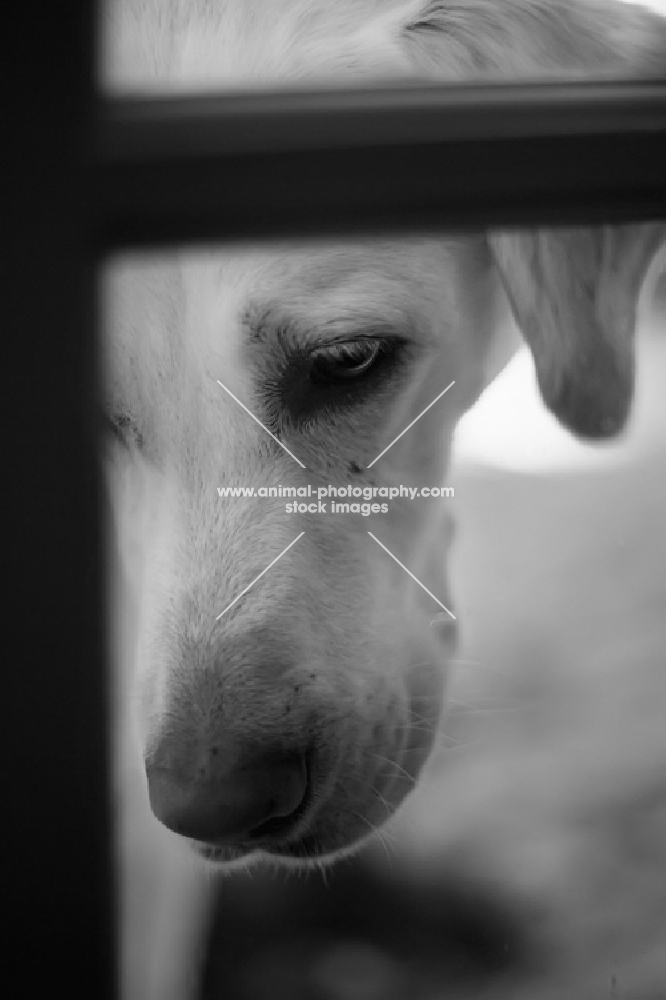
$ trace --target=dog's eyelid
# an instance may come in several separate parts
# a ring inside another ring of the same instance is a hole
[[[274,329],[274,339],[285,352],[297,351],[307,355],[314,351],[343,344],[350,344],[366,341],[377,341],[397,347],[414,339],[413,333],[406,321],[385,320],[378,318],[367,321],[353,317],[349,319],[335,319],[322,323],[309,323],[300,319],[279,323]]]
[[[399,346],[401,338],[377,334],[360,334],[358,335],[346,335],[331,339],[311,345],[308,350],[308,356],[333,350],[337,348],[372,347],[379,349],[383,347]]]

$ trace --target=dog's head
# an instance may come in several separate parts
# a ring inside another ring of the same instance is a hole
[[[664,230],[655,225],[564,232],[248,247],[115,263],[108,271],[108,412],[120,439],[115,484],[143,552],[137,709],[153,811],[170,828],[193,841],[203,856],[223,862],[260,854],[296,864],[332,856],[363,840],[400,805],[428,755],[441,704],[444,662],[454,640],[445,576],[450,499],[386,497],[390,487],[434,487],[443,483],[453,428],[496,371],[497,276],[532,352],[544,401],[571,430],[586,437],[610,436],[625,423],[632,392],[632,339],[637,292]],[[246,76],[260,80],[430,74],[446,79],[582,73],[602,67],[611,74],[653,71],[666,54],[663,25],[643,12],[586,4],[467,0],[458,4],[298,4],[180,4],[172,20],[151,21],[153,3],[121,2],[116,64],[128,80],[140,65],[151,65],[157,89]],[[238,497],[219,495],[227,487],[308,489],[313,496]],[[329,484],[361,491],[352,497],[316,497]],[[360,505],[356,512],[333,511],[332,501]]]

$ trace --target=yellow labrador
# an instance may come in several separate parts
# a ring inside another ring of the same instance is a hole
[[[371,514],[287,513],[284,500],[220,497],[217,487],[432,486],[444,481],[453,429],[509,355],[512,345],[497,342],[503,288],[518,327],[531,349],[544,402],[574,434],[599,439],[621,431],[632,403],[634,306],[646,271],[666,232],[663,224],[566,231],[236,247],[117,261],[107,269],[107,413],[113,429],[110,468],[122,545],[135,589],[136,649],[122,652],[124,663],[136,660],[131,696],[147,790],[139,786],[134,810],[153,810],[155,838],[167,838],[129,878],[126,956],[143,917],[141,884],[152,869],[164,895],[146,968],[152,979],[127,984],[127,996],[184,997],[191,954],[185,935],[196,933],[204,877],[198,867],[175,859],[180,842],[217,868],[263,860],[290,866],[320,865],[354,849],[390,816],[412,788],[430,751],[441,704],[446,661],[455,642],[455,622],[431,600],[450,609],[445,556],[451,536],[449,507],[442,499],[397,499]],[[666,64],[666,24],[649,11],[603,0],[478,0],[381,3],[370,0],[106,0],[104,79],[115,92],[163,93],[199,87],[330,83],[425,75],[443,81],[660,75]],[[451,388],[378,461],[373,460],[452,383]]]

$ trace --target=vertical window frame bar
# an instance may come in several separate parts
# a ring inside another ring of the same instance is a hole
[[[97,266],[106,251],[124,245],[155,245],[194,238],[334,230],[341,203],[324,202],[326,179],[341,183],[374,170],[388,149],[396,172],[411,148],[432,173],[438,164],[434,143],[413,139],[400,145],[356,147],[346,141],[343,120],[333,159],[302,201],[270,216],[270,200],[250,213],[251,186],[240,175],[250,162],[268,178],[276,164],[284,174],[322,160],[315,150],[294,149],[277,128],[273,150],[204,149],[205,115],[187,156],[164,155],[172,176],[148,212],[144,203],[159,166],[149,148],[131,147],[130,124],[111,123],[94,89],[99,8],[88,0],[48,3],[14,5],[6,93],[15,95],[4,129],[10,180],[6,187],[6,298],[8,372],[3,397],[7,464],[14,470],[6,494],[5,531],[12,590],[5,604],[6,673],[1,726],[7,840],[4,852],[3,898],[8,916],[5,943],[16,970],[11,995],[37,996],[46,971],[50,982],[101,1000],[117,997],[116,912],[108,713],[107,643],[104,630],[103,503],[96,419],[100,382],[94,333],[100,328],[96,292]],[[390,184],[370,207],[348,202],[349,228],[444,224],[447,205],[439,205],[437,219],[427,217],[428,200],[394,209]],[[207,179],[200,201],[168,208],[164,195],[187,186],[198,171]],[[664,131],[662,118],[631,140],[642,145],[641,157],[664,154]],[[650,173],[652,187],[640,210],[641,217],[666,215],[664,190]],[[175,150],[186,137],[177,107],[162,121]],[[235,211],[214,189],[236,183],[244,193],[244,212]],[[580,189],[559,221],[584,211]],[[538,214],[533,200],[514,220],[525,225]],[[448,198],[451,225],[462,225],[463,212]],[[534,156],[537,139],[512,148]],[[613,142],[627,150],[627,129],[620,129]],[[292,109],[281,125],[292,130],[299,111]],[[627,218],[633,209],[626,203],[619,214]],[[599,200],[597,214],[613,208]]]

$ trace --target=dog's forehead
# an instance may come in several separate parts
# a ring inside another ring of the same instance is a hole
[[[101,72],[104,85],[116,90],[138,87],[143,90],[161,92],[205,88],[249,86],[319,80],[335,84],[366,78],[391,76],[408,71],[402,58],[379,26],[387,12],[409,6],[405,0],[271,0],[227,0],[223,3],[197,0],[106,0]]]
[[[319,240],[298,244],[267,245],[246,251],[242,250],[229,254],[221,264],[219,275],[222,285],[243,284],[264,287],[270,295],[277,293],[285,297],[296,298],[301,294],[319,296],[335,300],[339,292],[355,287],[371,296],[376,288],[401,298],[441,286],[454,250],[442,239],[402,240],[359,239],[347,242]]]
[[[306,243],[268,244],[259,247],[237,246],[220,253],[196,254],[183,260],[184,290],[191,334],[198,341],[202,336],[216,353],[242,345],[242,341],[257,335],[260,323],[264,335],[273,328],[262,321],[268,312],[321,338],[353,330],[354,326],[390,326],[426,336],[436,318],[455,311],[456,289],[455,245],[443,239],[399,239],[358,239],[351,241],[314,241]]]

